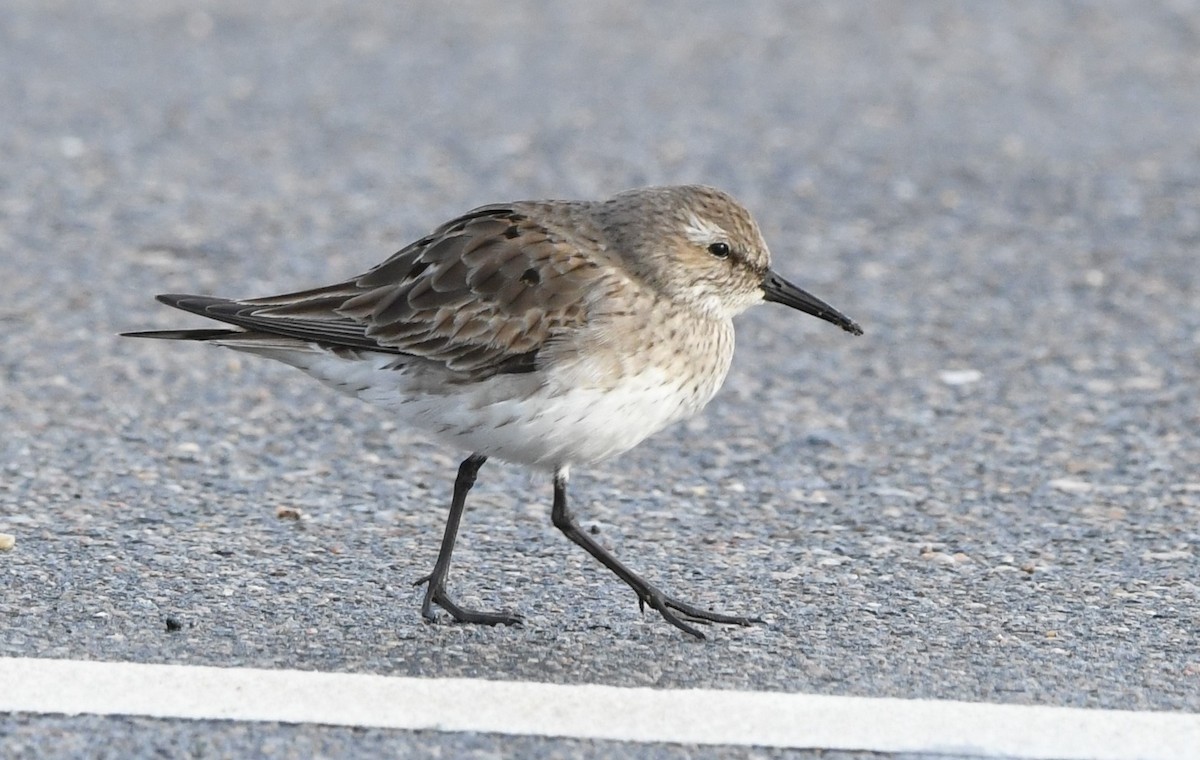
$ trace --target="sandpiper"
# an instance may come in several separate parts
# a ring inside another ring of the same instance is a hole
[[[161,302],[232,325],[236,328],[135,332],[128,336],[203,341],[289,363],[340,391],[387,408],[395,417],[469,454],[459,466],[440,551],[427,583],[421,613],[434,621],[434,604],[464,623],[517,624],[520,615],[468,609],[456,604],[445,588],[450,562],[467,495],[489,456],[553,473],[552,523],[635,590],[641,608],[648,604],[677,628],[703,639],[694,623],[751,624],[758,619],[712,612],[669,596],[624,565],[579,527],[568,506],[567,487],[571,465],[590,465],[626,451],[662,428],[695,414],[711,400],[726,376],[734,349],[733,317],[761,301],[781,303],[861,335],[855,321],[771,271],[769,251],[750,213],[726,193],[703,185],[636,188],[603,201],[525,201],[483,206],[447,222],[362,275],[328,286],[282,295],[239,300],[195,295],[159,295]]]

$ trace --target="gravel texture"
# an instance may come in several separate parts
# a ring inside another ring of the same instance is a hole
[[[0,556],[0,654],[679,687],[692,686],[1200,712],[1200,8],[1194,3],[555,3],[99,2],[9,0],[0,7],[0,526],[14,541]],[[708,412],[571,481],[580,517],[622,558],[681,597],[768,621],[694,642],[638,607],[630,592],[549,525],[550,483],[498,462],[485,465],[465,522],[450,583],[462,601],[523,611],[523,629],[424,625],[412,581],[431,569],[457,460],[369,406],[336,396],[289,368],[210,347],[121,340],[117,331],[200,324],[151,300],[158,291],[258,295],[319,284],[362,271],[456,212],[497,199],[602,196],[633,185],[694,181],[729,189],[759,217],[779,270],[862,323],[862,339],[782,308],[763,306],[741,319],[735,368]],[[221,726],[208,754],[253,755],[275,741],[301,755],[437,750],[448,756],[648,756],[633,746],[313,728]],[[182,752],[213,726],[154,721],[0,716],[0,736],[36,743],[67,732],[93,755],[147,731]],[[664,746],[660,757],[721,755]]]
[[[452,760],[494,760],[498,758],[543,758],[547,760],[600,760],[617,756],[648,760],[919,760],[911,754],[883,755],[876,753],[812,750],[786,750],[736,747],[732,748],[572,740],[422,732],[401,733],[371,729],[297,725],[265,726],[216,721],[162,721],[140,718],[29,716],[0,717],[0,736],[5,740],[5,758],[16,760],[45,760],[86,757],[96,760],[123,760],[130,757],[379,758],[411,758],[440,757]],[[45,735],[55,735],[55,746],[48,748]]]

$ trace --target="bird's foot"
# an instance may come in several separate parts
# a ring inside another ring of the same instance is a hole
[[[442,581],[432,582],[432,576],[427,575],[416,581],[413,586],[429,584],[425,594],[421,609],[422,616],[429,622],[436,622],[437,616],[433,610],[434,603],[445,610],[456,622],[463,623],[489,625],[519,625],[524,622],[523,617],[517,614],[480,611],[461,607],[448,596]]]
[[[697,607],[663,593],[652,585],[643,581],[643,586],[634,588],[639,600],[639,609],[643,611],[647,605],[658,612],[668,622],[683,631],[701,639],[707,638],[691,623],[705,625],[713,623],[744,626],[765,622],[761,618],[728,615]]]

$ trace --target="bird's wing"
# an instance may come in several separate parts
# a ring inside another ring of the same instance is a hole
[[[586,323],[589,294],[606,278],[597,262],[514,206],[486,206],[451,221],[355,279],[322,288],[256,299],[230,300],[194,296],[159,296],[166,303],[250,330],[328,345],[416,356],[473,377],[534,370],[538,352],[554,336]]]

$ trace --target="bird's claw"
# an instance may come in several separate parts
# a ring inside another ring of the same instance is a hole
[[[512,613],[497,613],[477,610],[461,607],[448,596],[442,583],[432,583],[432,576],[428,575],[415,582],[414,586],[425,583],[431,583],[425,594],[421,609],[422,617],[429,622],[436,622],[437,616],[433,610],[434,604],[442,608],[458,623],[493,625],[521,625],[524,621],[523,616]]]
[[[747,626],[764,622],[761,618],[728,615],[700,608],[666,595],[648,584],[646,588],[637,590],[639,610],[644,614],[646,604],[656,611],[669,623],[701,640],[706,638],[702,632],[690,624],[709,625],[715,623],[731,625]]]

